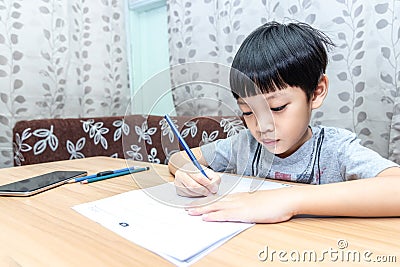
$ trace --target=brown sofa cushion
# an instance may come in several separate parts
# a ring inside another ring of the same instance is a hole
[[[162,116],[153,116],[131,115],[124,116],[89,118],[45,119],[22,121],[17,122],[13,129],[14,165],[25,165],[60,160],[80,158],[94,156],[105,156],[134,159],[141,161],[160,163],[167,163],[169,156],[181,149],[178,142]],[[189,146],[194,147],[235,134],[246,127],[240,117],[171,117]]]

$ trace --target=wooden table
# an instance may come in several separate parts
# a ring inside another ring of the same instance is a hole
[[[100,199],[139,188],[132,178],[128,175],[85,185],[79,184],[69,184],[29,197],[0,197],[0,266],[137,266],[172,266],[168,261],[130,242],[74,211],[71,206]],[[276,224],[258,224],[235,237],[193,265],[198,266],[286,266],[288,263],[299,266],[319,265],[326,266],[394,266],[400,263],[400,218],[296,218],[287,222]],[[72,160],[0,169],[0,185],[55,170],[86,170],[90,174],[109,169],[119,169],[127,166],[125,160],[105,157],[95,157],[86,159]],[[166,181],[172,179],[165,165],[138,162],[134,165],[151,166],[151,171],[135,174],[135,178],[144,186],[154,185],[153,178],[162,176]],[[378,265],[376,261],[387,261]]]

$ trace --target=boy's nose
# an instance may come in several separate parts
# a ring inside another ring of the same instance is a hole
[[[275,126],[274,125],[274,121],[271,115],[264,115],[262,116],[257,117],[257,131],[261,134],[274,131]]]

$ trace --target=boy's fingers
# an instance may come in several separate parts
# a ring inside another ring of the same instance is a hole
[[[202,219],[205,221],[239,221],[235,218],[231,216],[233,215],[230,214],[229,210],[221,210],[217,211],[208,213],[202,215]]]
[[[201,174],[192,175],[191,177],[200,185],[207,189],[208,192],[213,194],[217,192],[215,191],[218,191],[218,185],[215,184],[215,179],[213,180],[211,180],[215,177],[212,177],[209,175],[208,174],[209,178],[205,177],[204,175],[200,173]]]
[[[181,180],[183,187],[187,188],[190,192],[195,193],[191,196],[206,196],[210,194],[210,192],[207,188],[200,184],[195,180],[190,177],[188,177],[188,179]]]
[[[231,210],[237,206],[237,205],[232,203],[239,198],[240,201],[240,193],[237,193],[235,194],[228,195],[223,198],[217,195],[209,196],[209,197],[193,201],[188,205],[186,209],[189,213],[191,215],[200,215],[213,212],[225,210]]]
[[[193,201],[187,209],[188,213],[191,215],[201,215],[220,210],[223,208],[223,204],[222,201],[218,201],[211,204],[208,204],[210,201],[207,203],[205,199],[200,200],[194,201]]]
[[[238,219],[234,217],[233,216],[232,209],[231,209],[226,206],[226,202],[222,201],[220,201],[203,207],[193,208],[186,209],[188,210],[188,214],[194,216],[202,216],[203,221],[238,221]]]
[[[178,195],[186,197],[194,197],[199,196],[198,194],[185,187],[176,187],[176,191]]]
[[[194,196],[196,195],[187,188],[179,181],[176,178],[174,182],[174,183],[177,195],[188,197]]]
[[[218,192],[220,181],[221,183],[221,179],[220,176],[216,173],[208,169],[207,168],[206,173],[209,178],[208,181],[208,185],[206,185],[207,189],[212,193],[214,194]]]
[[[204,167],[204,169],[208,177],[208,178],[203,174],[195,167],[190,165],[189,166],[185,165],[185,167],[180,170],[177,170],[174,181],[177,193],[182,196],[206,196],[217,193],[219,188],[220,180],[220,176],[216,173],[209,169]],[[196,168],[194,169],[190,168]]]
[[[177,194],[181,196],[192,196],[193,194],[183,185],[182,180],[184,175],[186,175],[183,172],[177,171],[175,176],[174,183],[176,191]]]
[[[201,173],[200,172],[194,173],[189,175],[197,184],[206,188],[209,192],[209,193],[203,195],[206,195],[213,194],[217,193],[219,186],[220,182],[220,178],[218,174],[208,169],[206,171],[208,178]]]
[[[177,193],[180,195],[185,196],[205,196],[211,193],[209,191],[207,188],[202,185],[198,183],[196,179],[184,172],[180,172],[176,177],[174,181]]]
[[[192,191],[188,188],[186,187],[181,183],[179,183],[175,182],[175,185],[176,193],[181,196],[187,197],[191,197],[198,196],[198,194]]]

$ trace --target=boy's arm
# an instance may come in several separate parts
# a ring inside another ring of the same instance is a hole
[[[181,169],[185,164],[191,163],[191,161],[185,151],[181,151],[172,155],[169,160],[168,165],[169,170],[174,176],[177,170],[177,169]],[[200,164],[204,166],[208,167],[208,165],[201,152],[200,147],[190,149]]]
[[[285,188],[272,190],[260,191],[253,193],[242,193],[230,195],[215,203],[202,207],[190,209],[188,214],[195,215],[203,215],[203,219],[209,221],[242,221],[247,222],[270,223],[281,222],[289,219],[296,215],[304,214],[322,216],[382,217],[393,216],[400,216],[400,168],[394,167],[381,172],[377,177],[337,183],[309,186],[296,186]]]
[[[313,214],[309,212],[312,212],[316,215],[348,216],[365,217],[394,216],[400,216],[400,168],[396,167],[392,167],[382,171],[376,178],[363,179],[347,182],[338,183],[323,185],[313,192],[311,188],[304,188],[305,194],[312,193],[312,198],[316,201],[313,206],[309,199],[303,196],[298,214]],[[326,193],[325,197],[321,196]],[[317,201],[321,199],[325,201]]]
[[[168,167],[170,172],[175,176],[174,184],[178,195],[191,197],[198,196],[205,196],[217,193],[219,187],[220,181],[220,176],[212,170],[208,168],[208,163],[202,155],[200,148],[196,146],[196,148],[191,149],[199,164],[206,167],[203,168],[207,175],[207,177],[202,174],[195,166],[190,159],[185,151],[181,151],[172,155],[168,163]]]

